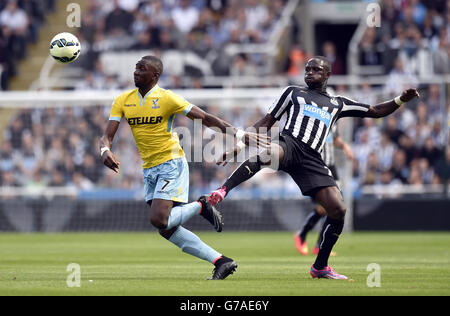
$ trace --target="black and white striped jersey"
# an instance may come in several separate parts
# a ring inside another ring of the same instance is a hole
[[[327,136],[331,128],[337,120],[343,117],[365,117],[371,105],[360,103],[345,97],[339,96],[334,96],[304,87],[296,86],[288,86],[275,101],[268,111],[275,119],[279,120],[286,112],[287,118],[282,134],[287,134],[306,144],[314,150],[320,153],[322,150]]]

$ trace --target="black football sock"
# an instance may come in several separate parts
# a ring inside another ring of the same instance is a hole
[[[320,270],[324,269],[328,264],[328,260],[333,247],[337,241],[339,237],[342,232],[344,225],[344,220],[331,219],[328,215],[325,222],[325,227],[323,235],[323,239],[321,243],[318,255],[314,264],[314,268]]]
[[[322,217],[323,216],[319,214],[315,208],[311,213],[310,212],[306,218],[305,222],[298,234],[300,238],[304,241],[305,241],[307,233],[311,230]]]
[[[227,194],[234,188],[240,184],[246,181],[252,177],[261,170],[262,163],[259,156],[260,155],[256,156],[256,161],[252,162],[249,160],[255,160],[255,156],[247,160],[240,165],[226,181],[223,186]]]
[[[323,238],[323,234],[325,230],[326,226],[325,221],[324,224],[323,223],[322,228],[319,235],[316,245],[317,248],[319,248],[321,243],[322,243]]]

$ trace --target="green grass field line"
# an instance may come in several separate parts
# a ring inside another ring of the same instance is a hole
[[[314,259],[312,255],[302,256],[297,253],[293,242],[292,233],[278,232],[251,232],[247,233],[225,232],[220,234],[203,232],[198,234],[204,241],[224,254],[235,259],[239,265],[237,272],[224,281],[206,281],[213,269],[212,265],[185,254],[155,233],[146,233],[20,234],[0,234],[0,295],[83,295],[222,296],[260,296],[349,295],[450,295],[450,232],[413,232],[363,233],[343,234],[336,247],[337,257],[331,258],[330,263],[337,271],[350,277],[355,282],[328,280],[312,280],[308,271]],[[81,288],[69,288],[65,282],[69,274],[66,269],[71,262],[81,266]],[[366,269],[370,263],[378,263],[381,269],[381,288],[368,288],[366,281],[370,273]],[[307,240],[311,247],[318,235],[312,233]]]

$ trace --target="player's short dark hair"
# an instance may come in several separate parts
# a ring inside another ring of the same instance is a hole
[[[318,56],[314,56],[310,59],[317,59],[323,61],[325,66],[329,69],[330,73],[332,70],[332,66],[331,62],[327,58],[323,56],[317,55]]]
[[[155,56],[149,55],[143,57],[142,60],[144,60],[152,66],[156,72],[158,72],[161,76],[163,72],[163,64],[160,58],[159,58]]]

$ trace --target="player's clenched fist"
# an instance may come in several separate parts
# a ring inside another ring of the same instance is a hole
[[[401,96],[400,95],[400,100],[405,103],[408,102],[416,97],[419,98],[420,98],[420,95],[416,89],[408,89],[404,91],[403,92]]]

